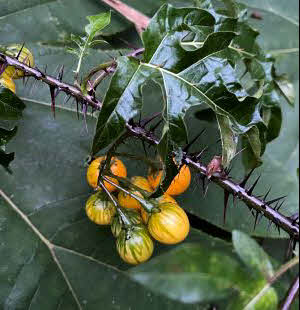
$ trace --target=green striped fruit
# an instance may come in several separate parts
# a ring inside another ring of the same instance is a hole
[[[112,221],[111,227],[112,233],[116,238],[118,237],[123,227],[121,218],[117,215],[115,215]],[[142,219],[140,215],[137,211],[128,209],[130,210],[126,210],[126,214],[130,219],[133,225],[134,224],[140,224],[142,223]]]
[[[190,226],[188,218],[185,212],[178,204],[169,202],[158,205],[160,212],[152,213],[148,221],[148,229],[152,237],[158,241],[165,244],[176,244],[184,240],[187,236],[189,232]]]
[[[27,65],[27,66],[34,67],[34,63],[35,64],[33,55],[30,50],[26,48],[26,47],[19,44],[14,44],[5,48],[5,54],[12,57],[17,57],[19,53],[20,49],[22,51],[21,52],[18,58],[18,61],[23,63]],[[20,70],[19,70],[12,66],[8,66],[5,70],[6,73],[13,79],[18,79],[23,77],[24,76],[24,72]]]
[[[154,246],[152,239],[148,232],[146,227],[143,225],[135,225],[130,228],[126,230],[122,230],[117,239],[116,244],[117,250],[121,258],[126,262],[130,264],[136,265],[144,262],[148,260],[151,256],[153,252]]]
[[[107,225],[111,224],[113,217],[116,213],[116,209],[114,205],[108,198],[105,194],[101,192],[97,192],[96,194],[91,195],[87,201],[86,206],[86,213],[90,220],[100,225]]]

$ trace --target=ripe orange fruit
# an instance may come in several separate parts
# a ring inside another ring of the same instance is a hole
[[[165,244],[176,244],[184,240],[187,236],[189,232],[190,226],[188,218],[185,212],[179,205],[172,203],[165,203],[158,205],[160,212],[151,214],[148,223],[148,230],[152,237],[158,241]]]
[[[181,194],[187,190],[190,184],[191,180],[191,175],[189,167],[187,165],[183,165],[180,170],[179,172],[172,181],[169,187],[165,193],[166,193],[172,196],[176,196]],[[163,170],[152,171],[150,167],[148,175],[148,180],[152,188],[155,189],[160,185],[161,179],[163,175]]]
[[[101,163],[106,159],[106,156],[101,156],[92,161],[88,168],[87,173],[87,180],[90,186],[94,188],[98,188],[98,183],[99,171]],[[110,169],[111,173],[117,176],[126,178],[125,177],[127,176],[127,171],[126,167],[121,160],[120,160],[116,157],[112,157],[111,160],[111,164]],[[117,189],[116,188],[116,187],[105,181],[104,180],[104,184],[107,189],[111,192]],[[115,178],[107,176],[107,178],[118,185],[120,183]],[[100,187],[99,190],[101,190]]]
[[[137,209],[141,209],[141,204],[134,198],[127,194],[121,191],[120,191],[118,195],[118,200],[120,205],[125,208]],[[144,190],[148,192],[152,192],[152,189],[147,179],[143,177],[139,176],[135,176],[131,178],[131,183]],[[143,198],[143,196],[139,191],[132,189],[128,190],[138,196],[142,198]]]

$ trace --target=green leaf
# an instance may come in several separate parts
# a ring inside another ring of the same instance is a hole
[[[231,31],[213,31],[214,18],[207,11],[200,9],[179,9],[166,5],[161,8],[151,21],[148,28],[143,34],[143,40],[145,47],[144,58],[142,62],[131,58],[119,59],[118,66],[103,104],[103,108],[99,115],[98,123],[92,149],[93,155],[112,142],[114,138],[110,133],[113,127],[116,136],[120,135],[127,121],[135,116],[142,107],[142,96],[141,89],[151,78],[161,85],[163,92],[166,96],[165,112],[169,114],[165,120],[169,129],[170,138],[174,143],[179,145],[186,140],[187,133],[184,118],[188,109],[195,105],[206,104],[218,114],[223,115],[229,118],[236,133],[241,134],[250,129],[254,124],[262,121],[259,115],[256,95],[251,89],[243,89],[239,81],[239,73],[229,63],[222,51],[226,49],[236,34]],[[193,51],[187,51],[182,46],[187,35],[194,34],[195,27],[211,27],[211,31],[205,35],[205,39],[202,45]],[[210,77],[210,83],[206,83],[206,75]],[[119,76],[123,76],[123,83],[119,82]],[[158,32],[159,25],[164,25]],[[261,85],[256,91],[261,92]],[[168,23],[164,23],[167,18]]]
[[[263,113],[262,117],[263,117],[264,122],[267,126],[268,127],[266,135],[266,142],[270,142],[275,139],[279,136],[282,124],[282,112],[280,108],[276,106],[270,108],[266,107],[263,107],[262,113]]]
[[[0,86],[0,120],[16,120],[21,118],[22,116],[22,111],[24,110],[25,106],[25,105],[22,100],[11,91],[8,89]]]
[[[231,161],[234,157],[236,153],[237,144],[238,142],[238,138],[231,128],[231,126],[229,118],[225,116],[219,115],[217,115],[217,119],[220,132],[221,139],[222,145],[222,163],[224,167],[228,167]]]
[[[255,126],[254,125],[246,134],[245,132],[244,139],[246,140],[244,145],[248,150],[248,152],[244,152],[243,157],[244,167],[245,165],[246,170],[251,170],[249,169],[255,168],[261,165],[262,161],[260,157],[263,152],[265,146],[263,145],[262,144],[263,139],[261,138],[261,134],[259,129]]]
[[[154,259],[146,265],[142,265],[130,270],[131,277],[140,283],[156,292],[167,296],[175,300],[186,303],[203,303],[223,299],[232,295],[235,282],[243,279],[244,274],[241,269],[238,263],[231,258],[216,252],[211,252],[207,249],[197,245],[186,244],[178,248],[163,256],[158,260]]]
[[[85,32],[87,33],[88,37],[88,42],[91,42],[97,33],[98,32],[105,28],[106,26],[110,24],[111,18],[111,13],[109,12],[105,13],[102,13],[97,15],[87,16],[87,20],[88,19],[90,23],[85,27]]]
[[[3,167],[8,168],[10,163],[13,161],[15,156],[14,153],[6,153],[5,150],[5,145],[16,135],[17,131],[17,126],[14,127],[14,128],[10,130],[6,130],[6,129],[0,127],[0,163]]]
[[[178,301],[186,303],[199,303],[204,304],[212,301],[218,306],[222,299],[221,308],[228,309],[240,309],[244,305],[252,298],[254,292],[256,292],[267,282],[258,278],[246,270],[233,255],[226,252],[219,251],[218,248],[208,248],[200,244],[187,244],[178,247],[168,253],[153,259],[146,264],[138,266],[130,270],[131,277],[153,291]],[[265,309],[263,308],[254,308],[257,309]]]
[[[255,272],[257,272],[267,279],[271,278],[274,274],[273,267],[268,256],[264,250],[257,244],[257,242],[252,239],[246,234],[240,231],[234,230],[232,233],[232,239],[233,245],[237,253],[245,264]]]

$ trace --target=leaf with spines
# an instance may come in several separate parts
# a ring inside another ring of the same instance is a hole
[[[216,14],[211,10],[196,8],[175,8],[169,5],[164,5],[154,16],[142,37],[145,49],[142,61],[128,57],[118,58],[118,66],[107,93],[99,117],[91,153],[95,154],[115,140],[110,132],[114,131],[116,136],[120,135],[124,129],[126,122],[137,115],[142,108],[142,88],[151,79],[160,85],[165,98],[164,109],[164,135],[167,135],[174,145],[180,146],[187,141],[187,126],[184,120],[189,108],[196,105],[206,105],[224,119],[222,131],[237,136],[245,133],[256,124],[261,123],[259,100],[263,91],[263,79],[255,73],[263,71],[261,65],[257,62],[248,69],[242,61],[242,53],[231,47],[232,41],[239,37],[236,31],[238,27],[238,17],[233,10],[230,17]],[[236,137],[231,144],[223,143],[223,150],[226,166],[230,162],[235,152]],[[191,39],[201,39],[202,43],[190,48],[194,43]],[[246,78],[242,75],[241,71],[246,68],[249,73]],[[165,143],[169,143],[169,139],[162,139]]]

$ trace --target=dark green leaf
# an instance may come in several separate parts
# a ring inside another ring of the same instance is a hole
[[[200,120],[209,122],[213,123],[216,122],[216,115],[212,109],[205,109],[198,111],[195,113],[195,117]]]
[[[267,107],[263,107],[262,111],[263,115],[263,119],[268,128],[266,134],[266,142],[270,142],[278,137],[280,133],[282,122],[282,113],[280,108],[276,106],[269,108]]]
[[[0,119],[3,120],[16,120],[21,118],[22,116],[22,111],[24,110],[25,106],[25,105],[22,100],[11,91],[8,89],[0,86]]]
[[[14,160],[15,154],[13,153],[6,153],[0,146],[0,163],[3,167],[8,168],[10,163]]]
[[[0,127],[0,147],[6,144],[16,135],[17,131],[17,127],[16,125],[13,129],[9,130],[5,129]]]
[[[274,274],[273,267],[268,256],[262,248],[252,239],[246,234],[240,231],[234,230],[232,233],[232,239],[233,245],[237,253],[241,259],[244,263],[246,265],[254,271],[259,273],[267,279],[271,278]]]

